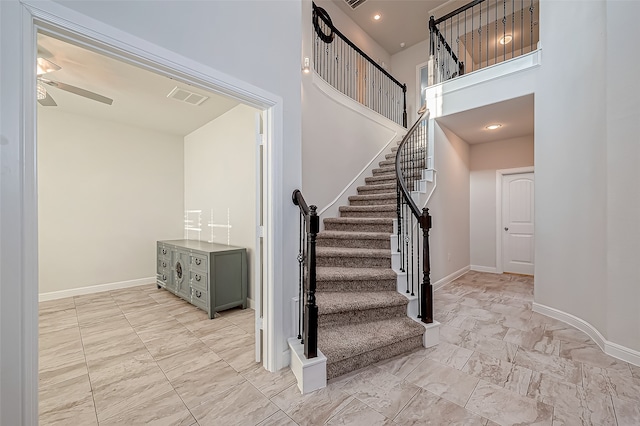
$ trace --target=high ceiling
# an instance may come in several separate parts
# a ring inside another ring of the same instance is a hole
[[[353,10],[344,0],[332,0],[335,4],[391,55],[397,53],[402,50],[401,43],[404,43],[404,49],[424,40],[429,37],[428,22],[432,13],[436,18],[443,15],[465,3],[457,0],[452,1],[444,0],[366,0]],[[380,13],[381,18],[375,21],[373,16]]]
[[[73,94],[48,85],[44,86],[49,94],[53,97],[58,106],[38,107],[38,113],[45,113],[49,109],[89,116],[145,128],[183,137],[238,105],[237,101],[192,87],[188,85],[48,36],[39,33],[38,38],[39,55],[58,65],[62,69],[42,75],[47,79],[73,85],[113,99],[113,105],[108,105]],[[191,92],[211,97],[197,106],[166,97],[176,86]]]
[[[438,18],[470,2],[470,0],[366,0],[354,10],[347,4],[346,0],[332,0],[338,7],[391,55],[429,38],[428,23],[430,15]],[[533,96],[526,96],[439,118],[438,122],[448,128],[470,144],[501,140],[534,134],[534,111]],[[503,126],[493,131],[486,130],[486,126],[493,123],[499,123]],[[372,18],[378,13],[382,17],[377,21]],[[404,48],[399,44],[404,43]]]

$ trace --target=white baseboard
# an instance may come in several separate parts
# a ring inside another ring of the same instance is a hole
[[[607,354],[616,358],[630,363],[635,365],[640,366],[640,352],[609,341],[592,325],[580,318],[566,312],[534,302],[532,307],[533,311],[566,323],[585,333]]]
[[[471,271],[481,272],[498,274],[497,268],[495,267],[489,267],[477,265],[471,265],[470,268]]]
[[[253,299],[247,297],[247,302],[248,308],[255,310],[255,303]]]
[[[466,273],[470,271],[470,266],[466,266],[457,271],[456,271],[441,279],[432,284],[434,290],[437,290],[448,284]]]
[[[156,277],[150,277],[148,278],[144,278],[132,280],[110,283],[97,285],[65,290],[43,293],[39,293],[39,302],[47,301],[76,296],[96,293],[132,287],[149,284],[156,284]]]

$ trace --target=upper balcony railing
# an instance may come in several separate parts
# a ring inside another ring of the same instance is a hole
[[[314,69],[321,77],[339,91],[398,124],[407,127],[406,98],[406,85],[401,83],[366,54],[345,36],[333,25],[327,12],[313,3],[313,24],[315,32],[314,53]]]
[[[517,57],[536,50],[539,37],[539,0],[475,0],[437,19],[432,16],[429,21],[430,35],[430,70],[429,85],[435,84]]]

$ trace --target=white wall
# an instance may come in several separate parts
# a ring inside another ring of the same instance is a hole
[[[316,0],[316,5],[325,9],[329,15],[334,26],[372,59],[380,65],[384,62],[385,66],[383,68],[389,70],[391,62],[391,58],[390,54],[363,30],[350,18],[331,0]],[[308,19],[311,20],[310,14]]]
[[[395,54],[391,57],[391,64],[392,74],[397,79],[407,85],[407,91],[406,95],[407,103],[407,112],[409,125],[417,120],[417,112],[419,109],[418,102],[420,85],[419,87],[416,66],[427,61],[429,56],[429,44],[428,40],[424,40]]]
[[[318,76],[308,75],[303,79],[303,148],[302,155],[303,193],[307,202],[318,206],[319,211],[330,205],[355,177],[359,177],[346,195],[355,195],[357,186],[365,184],[364,177],[371,176],[371,172],[359,173],[371,162],[370,169],[379,167],[377,163],[385,157],[372,161],[385,146],[389,153],[394,143],[401,140],[404,128],[371,111],[365,111],[366,108],[332,89]],[[327,216],[336,215],[338,211],[333,211]],[[341,202],[346,205],[346,199]]]
[[[59,111],[55,108],[39,107],[38,124],[39,293],[44,293],[142,279],[155,283],[156,263],[156,240],[182,238],[183,184],[182,138],[149,130]]]
[[[534,136],[529,136],[470,145],[470,260],[472,267],[477,266],[490,269],[497,267],[496,258],[496,170],[530,166],[534,166]]]
[[[605,334],[607,329],[607,243],[607,141],[606,118],[607,81],[606,68],[606,5],[604,1],[577,2],[546,1],[540,5],[540,30],[544,62],[538,71],[535,97],[535,161],[536,169],[535,208],[536,234],[535,301],[581,318]],[[589,46],[588,51],[577,46]]]
[[[606,161],[607,173],[607,279],[608,284],[607,313],[607,339],[640,352],[640,288],[638,284],[640,277],[640,207],[640,145],[637,138],[640,133],[640,100],[637,89],[640,72],[640,63],[633,54],[635,42],[640,38],[640,29],[635,19],[640,13],[640,2],[607,2],[606,12],[607,20],[607,36],[606,53],[607,79],[606,115],[607,141]]]
[[[440,281],[469,267],[470,263],[469,244],[470,246],[469,195],[469,145],[463,140],[435,120],[431,120],[429,125],[434,126],[434,167],[437,171],[437,187],[431,200],[427,206],[433,219],[432,228],[430,235],[431,271],[431,281],[435,286]]]
[[[249,275],[248,297],[253,298],[254,274],[254,260],[256,240],[256,152],[255,117],[257,110],[248,106],[240,105],[184,137],[184,202],[185,210],[202,210],[201,221],[202,233],[190,231],[188,237],[216,243],[243,247],[247,248],[247,259]],[[222,225],[230,224],[231,228],[211,227],[211,213],[213,213],[213,224]]]

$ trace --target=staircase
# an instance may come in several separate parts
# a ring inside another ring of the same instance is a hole
[[[316,296],[319,313],[318,324],[318,347],[327,358],[327,380],[382,360],[404,353],[423,346],[424,326],[406,316],[409,298],[397,291],[397,274],[392,268],[391,235],[394,231],[397,197],[396,190],[395,155],[398,147],[394,147],[371,176],[365,179],[365,185],[357,188],[358,195],[349,196],[349,205],[340,207],[340,217],[323,219],[325,230],[318,234],[316,255],[317,267],[317,289]]]

